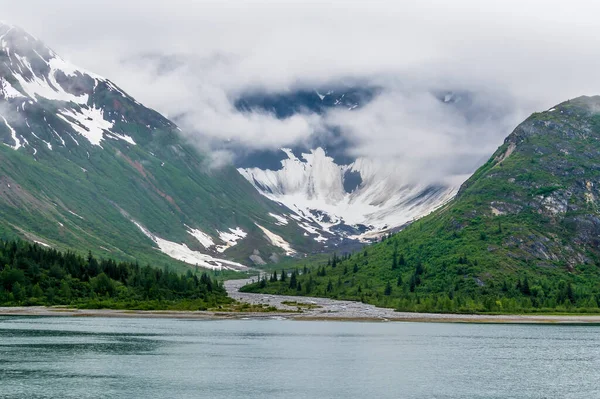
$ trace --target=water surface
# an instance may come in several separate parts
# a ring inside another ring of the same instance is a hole
[[[600,398],[600,327],[590,326],[324,322],[275,320],[232,320],[210,321],[163,319],[69,318],[0,317],[0,398],[345,398]]]

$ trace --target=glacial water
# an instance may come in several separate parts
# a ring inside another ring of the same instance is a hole
[[[238,320],[208,321],[163,319],[0,317],[0,398],[311,398],[596,398],[600,397],[600,327],[595,326],[321,322],[277,320]]]

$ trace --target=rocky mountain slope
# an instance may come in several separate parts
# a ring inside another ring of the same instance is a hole
[[[181,139],[176,125],[156,112],[143,106],[109,80],[76,67],[67,62],[37,39],[18,28],[0,23],[0,164],[0,235],[5,238],[26,238],[52,247],[85,250],[91,249],[96,254],[163,265],[185,263],[204,267],[242,269],[250,256],[259,264],[281,256],[319,250],[318,234],[311,234],[294,221],[280,216],[290,211],[259,194],[234,168],[210,169],[205,165],[203,156]]]
[[[582,97],[562,103],[547,111],[534,114],[516,128],[496,152],[460,189],[455,199],[437,211],[381,242],[349,257],[337,258],[326,266],[316,265],[312,272],[297,276],[295,284],[277,282],[251,286],[248,290],[331,296],[364,301],[406,310],[437,311],[482,311],[505,312],[584,309],[597,309],[600,298],[600,214],[598,206],[600,195],[600,97]]]

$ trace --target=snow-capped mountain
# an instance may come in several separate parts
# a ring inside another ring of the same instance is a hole
[[[27,151],[36,152],[38,147],[47,147],[52,151],[52,142],[57,139],[62,147],[66,145],[65,139],[79,146],[78,138],[87,140],[90,144],[102,147],[101,142],[106,139],[121,140],[132,145],[136,144],[132,137],[124,132],[121,125],[127,122],[126,112],[108,111],[106,115],[103,100],[99,94],[113,93],[127,101],[135,103],[135,100],[127,95],[108,80],[74,66],[68,63],[38,40],[20,29],[3,23],[0,27],[0,44],[3,54],[3,61],[0,65],[0,94],[7,104],[8,111],[14,107],[13,114],[19,122],[14,112],[25,114],[28,106],[36,105],[44,114],[46,125],[42,130],[29,126],[29,132],[21,132],[17,135],[6,117],[2,117],[4,122],[11,132],[12,148],[17,149],[23,146]],[[51,122],[67,125],[76,135],[68,131],[65,138],[54,130]],[[56,106],[56,112],[46,114],[48,102]],[[175,127],[168,120],[159,120],[162,126]],[[146,125],[148,130],[157,128],[157,126]],[[49,122],[47,118],[58,118]]]
[[[0,27],[0,144],[0,237],[9,238],[20,237],[58,248],[86,251],[160,265],[183,265],[175,260],[201,267],[243,269],[250,259],[260,264],[280,255],[292,255],[321,250],[321,244],[295,222],[284,217],[290,210],[263,197],[232,166],[213,171],[206,167],[203,155],[183,140],[176,125],[158,113],[145,107],[107,79],[72,65],[31,35],[18,28],[2,23]]]
[[[306,220],[317,224],[326,232],[356,239],[373,237],[375,233],[401,226],[428,213],[454,196],[456,190],[452,187],[406,184],[402,184],[397,175],[392,169],[375,161],[361,158],[347,165],[340,165],[327,155],[323,148],[319,147],[307,153],[303,152],[297,156],[289,149],[281,149],[288,159],[281,161],[282,169],[276,170],[253,168],[240,168],[239,172],[261,192],[267,197],[288,207],[296,213],[289,216],[301,222]]]
[[[240,157],[238,161],[238,171],[266,197],[284,205],[292,210],[291,218],[296,220],[309,231],[317,231],[320,235],[315,239],[325,242],[334,237],[333,243],[340,238],[363,241],[377,237],[378,233],[399,227],[429,213],[453,197],[458,188],[450,185],[411,184],[397,167],[373,159],[349,157],[345,151],[351,143],[332,125],[328,132],[317,132],[310,143],[276,151],[262,151],[259,156],[253,154]],[[322,114],[333,109],[341,109],[351,112],[365,105],[377,95],[379,88],[366,88],[344,87],[333,90],[302,90],[286,94],[262,95],[255,94],[239,99],[235,104],[242,112],[267,111],[279,118],[286,118],[300,112],[311,112]],[[454,100],[453,94],[444,94],[440,100],[446,102]]]

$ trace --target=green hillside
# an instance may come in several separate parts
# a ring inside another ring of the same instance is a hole
[[[207,156],[170,121],[158,113],[145,107],[108,80],[69,64],[41,42],[18,28],[0,23],[0,145],[0,238],[36,241],[57,249],[68,249],[128,261],[137,260],[159,266],[169,265],[182,270],[198,264],[205,268],[243,270],[251,255],[258,254],[268,262],[271,255],[285,256],[286,249],[269,237],[258,225],[290,244],[298,252],[312,252],[320,245],[293,221],[283,225],[275,217],[289,210],[265,198],[231,166],[218,169],[212,168]]]
[[[284,282],[264,281],[244,288],[249,291],[319,296],[356,300],[407,311],[484,312],[563,311],[600,311],[600,215],[598,210],[600,191],[600,97],[582,97],[563,103],[548,111],[534,114],[516,128],[489,160],[464,184],[453,201],[402,231],[358,253],[333,259],[327,264],[299,265],[293,276]]]

